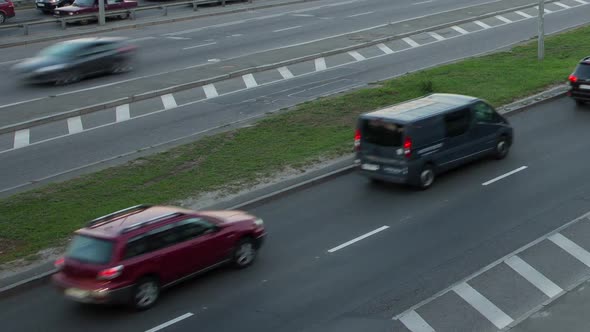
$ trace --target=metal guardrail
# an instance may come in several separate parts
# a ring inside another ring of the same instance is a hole
[[[227,3],[233,0],[192,0],[190,1],[184,1],[167,4],[162,4],[146,6],[142,6],[130,9],[109,11],[105,11],[105,17],[119,17],[124,16],[134,21],[136,17],[136,12],[152,10],[162,10],[162,16],[168,16],[168,7],[176,7],[192,5],[193,11],[198,11],[198,6],[202,5],[217,4],[221,4],[224,8]],[[0,25],[0,30],[14,28],[23,28],[25,36],[30,34],[29,26],[57,23],[61,25],[62,29],[66,29],[68,23],[80,22],[81,21],[99,20],[99,13],[92,13],[94,14],[78,15],[74,15],[65,17],[35,21],[11,24],[4,25]],[[255,0],[246,0],[251,4]]]

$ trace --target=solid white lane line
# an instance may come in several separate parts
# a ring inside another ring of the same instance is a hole
[[[429,35],[439,41],[441,41],[445,40],[445,38],[439,34],[435,32],[428,32]]]
[[[116,122],[120,122],[128,120],[131,118],[130,115],[130,111],[129,104],[123,104],[125,105],[120,105],[116,107]]]
[[[515,255],[506,260],[505,263],[515,271],[536,287],[546,295],[550,298],[552,298],[562,292],[562,289],[541,273],[523,260],[519,257]]]
[[[314,15],[310,14],[291,14],[291,16],[304,17],[314,17]]]
[[[499,308],[476,290],[466,283],[462,283],[454,287],[454,292],[462,298],[491,322],[499,329],[501,329],[513,322],[513,319],[505,313]]]
[[[553,2],[553,4],[557,5],[565,9],[567,9],[571,8],[571,6],[564,4],[560,2]]]
[[[436,1],[434,0],[428,0],[424,1],[418,2],[412,4],[412,5],[416,5],[430,3]]]
[[[211,42],[209,43],[201,44],[193,46],[183,48],[183,50],[187,50],[197,48],[213,45],[218,43],[216,42]]]
[[[73,134],[78,133],[83,131],[83,127],[81,119],[81,116],[74,116],[76,117],[71,117],[67,119],[67,122],[69,134]]]
[[[296,29],[303,27],[299,25],[300,26],[294,26],[286,28],[275,30],[271,31],[275,33],[280,32]]]
[[[575,1],[582,4],[587,4],[589,3],[583,0],[573,0]]]
[[[544,13],[549,14],[549,13],[553,13],[554,12],[546,8],[544,8]],[[539,8],[538,6],[537,6],[534,7],[538,12]]]
[[[531,18],[534,17],[530,15],[521,11],[515,11],[515,13],[526,18]]]
[[[18,59],[16,60],[12,60],[8,61],[0,62],[0,65],[3,65],[10,64],[22,61],[24,59]]]
[[[381,43],[377,45],[380,50],[382,51],[386,54],[392,54],[395,52],[392,50],[386,45],[382,43]]]
[[[316,71],[321,71],[327,69],[326,62],[325,63],[325,58],[322,57],[320,58],[315,59],[315,65]]]
[[[178,322],[190,317],[194,314],[189,312],[176,318],[166,322],[151,329],[144,331],[147,332],[155,332],[163,329]]]
[[[136,42],[155,39],[157,38],[149,36],[147,37],[142,37],[128,40],[131,42]]]
[[[165,94],[167,95],[162,95],[161,98],[163,105],[165,109],[169,109],[176,108],[177,106],[177,104],[173,95],[171,94]]]
[[[356,61],[362,61],[366,59],[365,57],[358,52],[356,51],[349,51],[348,54],[353,57]]]
[[[485,29],[490,29],[491,27],[491,26],[481,21],[477,20],[475,21],[474,22],[474,23]]]
[[[12,103],[3,105],[0,106],[0,109],[4,108],[18,105],[31,102],[40,100],[46,98],[44,97],[39,97],[41,98],[37,98],[21,101]]]
[[[30,144],[30,129],[23,129],[15,132],[14,136],[14,140],[13,147],[15,149],[20,148],[26,146]]]
[[[436,332],[419,314],[412,310],[407,313],[399,318],[399,319],[410,331],[415,332]]]
[[[513,21],[501,15],[496,15],[498,16],[494,16],[498,19],[506,23],[512,23]]]
[[[242,76],[244,83],[245,83],[247,88],[252,88],[258,86],[258,84],[255,79],[253,75],[253,74],[250,73]]]
[[[212,84],[208,84],[203,86],[203,89],[206,96],[206,98],[213,98],[218,96],[218,93],[214,85]]]
[[[374,11],[368,11],[370,12],[366,12],[355,14],[348,16],[347,17],[347,18],[351,18],[360,16],[367,15],[374,13]]]
[[[294,76],[291,72],[287,67],[279,67],[278,70],[282,77],[285,79],[293,78]]]
[[[547,238],[552,242],[586,265],[586,266],[590,267],[590,253],[572,241],[561,234],[557,233]]]
[[[458,26],[452,26],[451,28],[456,31],[462,34],[468,34],[470,33],[466,30]]]
[[[389,226],[382,226],[382,227],[360,236],[349,241],[338,246],[328,250],[329,254],[339,250],[344,248],[364,239],[389,228]]]
[[[493,183],[498,181],[509,176],[528,168],[527,166],[521,166],[521,167],[492,179],[486,182],[482,183],[483,186],[486,186]]]
[[[402,39],[405,42],[410,46],[413,47],[418,47],[421,45],[419,44],[410,38],[408,37],[406,37]]]

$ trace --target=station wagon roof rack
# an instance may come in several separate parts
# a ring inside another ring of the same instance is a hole
[[[92,227],[105,222],[113,219],[120,216],[134,212],[140,212],[152,207],[152,205],[144,204],[140,204],[108,214],[94,219],[90,221],[86,224],[86,227]]]
[[[163,220],[183,215],[183,213],[179,212],[171,212],[173,213],[168,213],[140,222],[124,227],[120,232],[120,234],[122,234],[141,228],[157,222]]]

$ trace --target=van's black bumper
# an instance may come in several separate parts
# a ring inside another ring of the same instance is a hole
[[[403,184],[414,184],[417,178],[417,172],[415,171],[417,167],[411,163],[404,166],[393,166],[361,161],[355,161],[357,172],[364,176],[374,179],[392,183]],[[379,169],[373,169],[376,165]]]
[[[576,100],[586,101],[590,101],[590,90],[585,90],[577,88],[570,88],[567,92],[567,96],[568,96]]]

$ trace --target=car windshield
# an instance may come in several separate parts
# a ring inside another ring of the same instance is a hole
[[[361,130],[363,138],[363,141],[372,144],[389,147],[400,147],[402,143],[404,131],[404,127],[398,124],[381,120],[367,119],[362,121],[361,126],[362,126]]]
[[[105,264],[109,262],[113,254],[114,243],[112,241],[81,235],[76,235],[73,239],[67,251],[65,256],[85,263],[101,264]]]
[[[578,66],[576,69],[575,75],[581,78],[586,79],[590,78],[590,64],[582,63],[578,65]]]
[[[73,4],[72,4],[73,6],[82,7],[91,7],[94,5],[95,1],[96,0],[75,0]]]
[[[80,49],[80,45],[76,43],[59,43],[42,50],[40,53],[41,56],[62,57],[70,57],[76,53]]]

